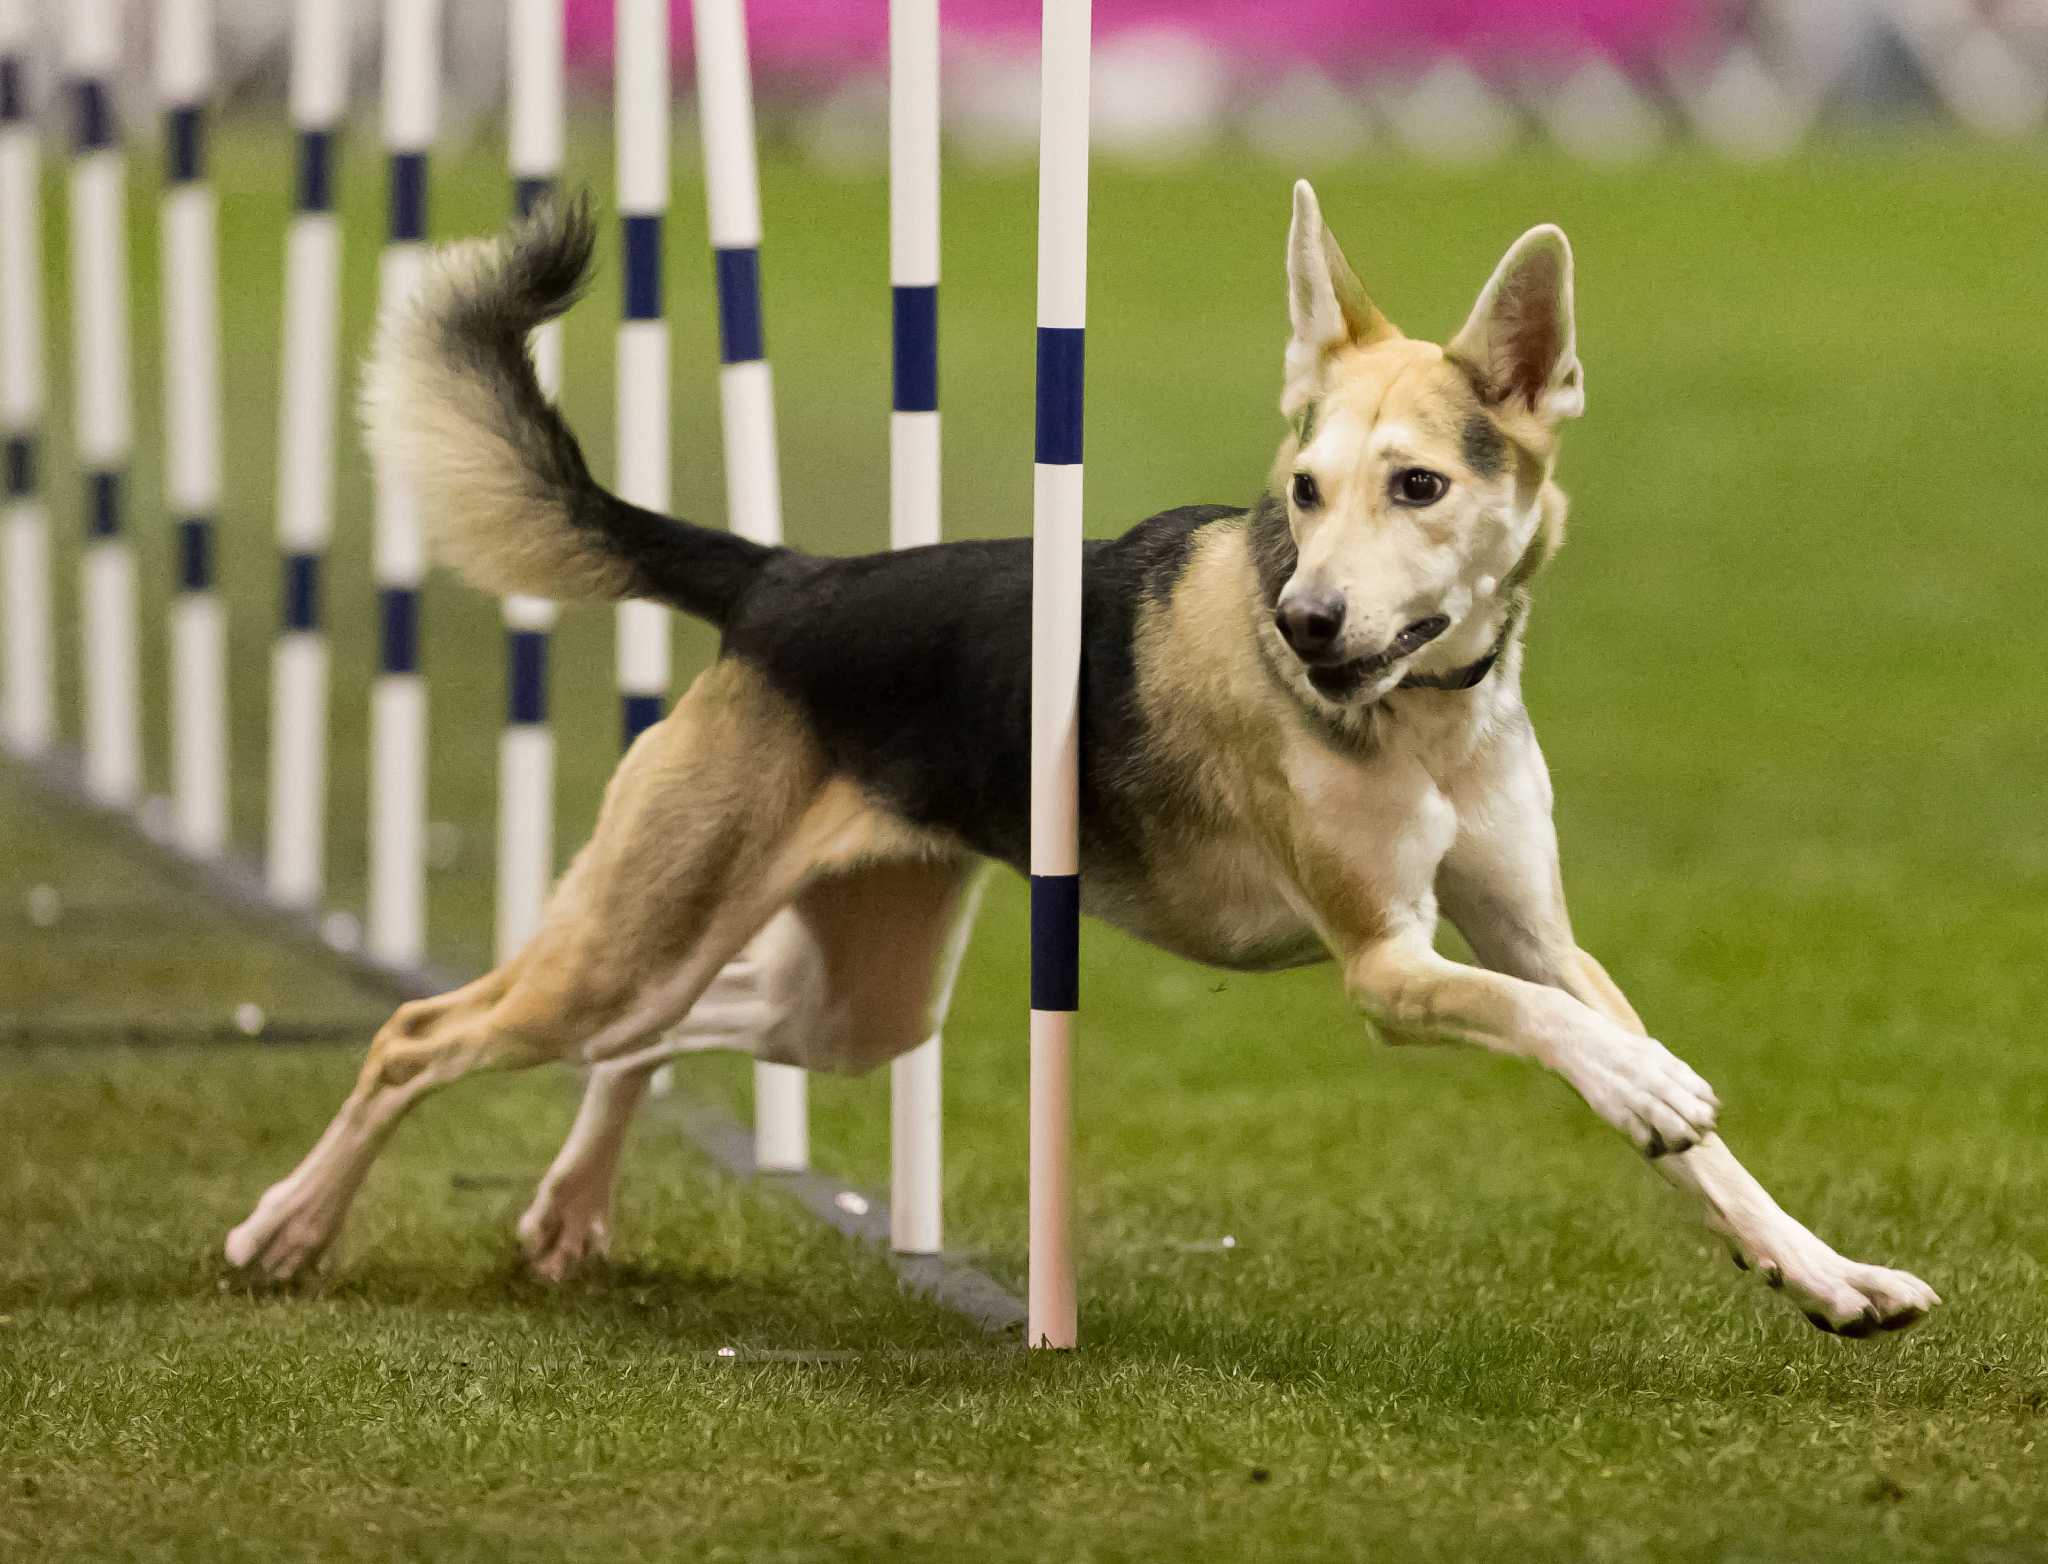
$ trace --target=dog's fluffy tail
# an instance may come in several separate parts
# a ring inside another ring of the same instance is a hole
[[[363,381],[362,412],[371,460],[415,494],[433,553],[482,590],[583,602],[651,597],[720,625],[775,551],[738,537],[641,509],[604,490],[593,478],[575,436],[540,388],[526,346],[532,330],[566,311],[583,289],[594,245],[594,226],[586,200],[547,204],[497,240],[471,240],[437,251],[412,298],[384,312]]]

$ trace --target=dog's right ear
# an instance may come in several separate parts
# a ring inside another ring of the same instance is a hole
[[[1401,335],[1375,306],[1323,221],[1316,195],[1306,179],[1295,183],[1287,255],[1291,337],[1286,351],[1281,411],[1291,419],[1318,394],[1328,354],[1347,344],[1365,344]]]

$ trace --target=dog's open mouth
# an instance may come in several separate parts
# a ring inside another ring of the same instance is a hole
[[[1419,650],[1444,632],[1450,622],[1445,615],[1432,615],[1409,626],[1382,652],[1340,663],[1322,665],[1304,664],[1311,687],[1325,699],[1339,703],[1351,700],[1370,682],[1397,662]]]
[[[1375,657],[1355,659],[1345,663],[1323,666],[1307,665],[1305,671],[1312,688],[1324,699],[1339,703],[1347,702],[1356,696],[1369,680],[1386,668],[1391,660],[1383,654]]]

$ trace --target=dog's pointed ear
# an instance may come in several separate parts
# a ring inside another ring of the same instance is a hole
[[[1518,400],[1548,425],[1580,415],[1584,409],[1583,371],[1576,353],[1572,252],[1565,234],[1552,224],[1530,229],[1510,248],[1481,293],[1466,324],[1447,346],[1446,354],[1466,371],[1483,400],[1493,405]]]
[[[1401,335],[1375,306],[1323,222],[1316,195],[1306,179],[1295,183],[1287,255],[1291,339],[1286,352],[1282,412],[1292,418],[1319,390],[1325,358],[1334,350],[1347,344],[1361,344]]]

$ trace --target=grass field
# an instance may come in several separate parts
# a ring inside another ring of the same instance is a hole
[[[1590,414],[1566,441],[1573,540],[1539,591],[1527,687],[1553,767],[1577,925],[1663,1038],[1719,1085],[1729,1139],[1788,1206],[1849,1253],[1919,1270],[1949,1301],[1922,1329],[1865,1345],[1824,1338],[1723,1259],[1566,1090],[1508,1062],[1378,1048],[1324,970],[1257,979],[1197,971],[1091,927],[1083,942],[1083,1352],[1031,1358],[899,1293],[883,1265],[708,1169],[658,1120],[635,1143],[611,1266],[555,1292],[521,1278],[509,1226],[569,1119],[567,1077],[485,1082],[431,1104],[378,1169],[330,1278],[282,1296],[246,1291],[217,1260],[219,1237],[313,1136],[351,1080],[361,1046],[60,1041],[110,1019],[210,1033],[243,1001],[303,1022],[376,1024],[376,998],[194,903],[178,881],[0,775],[0,1422],[0,1558],[829,1558],[2016,1559],[2048,1557],[2048,1105],[2044,658],[2039,247],[2048,201],[2039,153],[1900,146],[1752,172],[1681,158],[1620,174],[1531,159],[1455,176],[1369,162],[1318,181],[1332,224],[1396,321],[1441,336],[1522,226],[1554,217],[1577,242]],[[1096,179],[1088,498],[1097,533],[1169,504],[1252,495],[1275,439],[1287,170],[1258,164]],[[884,542],[887,305],[884,192],[768,160],[766,292],[793,540],[836,551]],[[948,529],[987,536],[1028,525],[1032,179],[961,172],[948,179],[944,363]],[[238,830],[259,840],[285,146],[232,135],[221,146],[232,439],[223,569],[234,618]],[[1023,1274],[1022,898],[998,880],[948,1028],[948,1214],[952,1239],[1010,1282]],[[435,815],[461,832],[431,888],[436,953],[467,966],[485,951],[500,652],[493,607],[441,581],[428,601]],[[332,847],[337,901],[359,900],[370,613],[364,472],[350,454],[329,607],[339,631]],[[673,224],[678,506],[720,516],[710,289],[695,188],[682,187]],[[566,847],[585,831],[615,746],[607,616],[578,614],[557,653]],[[819,1161],[877,1187],[885,1182],[885,1084],[879,1079],[814,1088]],[[611,276],[570,326],[566,401],[609,470]],[[348,166],[350,341],[365,330],[382,189],[372,160]],[[496,221],[504,186],[489,149],[440,172],[435,227],[452,236]],[[153,388],[135,485],[153,648],[170,570],[155,504]],[[137,198],[141,387],[154,386],[153,223]],[[684,1084],[738,1103],[745,1072],[707,1060]],[[66,898],[55,928],[32,927],[24,893],[47,883]],[[585,137],[575,156],[601,191],[604,146]],[[57,482],[59,536],[80,530]]]

